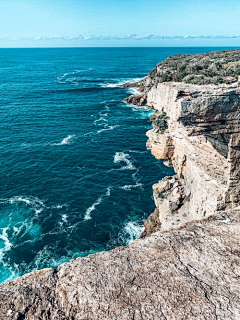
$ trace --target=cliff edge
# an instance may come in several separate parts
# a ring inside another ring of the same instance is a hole
[[[140,93],[127,99],[127,103],[143,104],[156,110],[152,118],[153,129],[147,132],[148,139],[147,146],[156,158],[164,160],[165,164],[173,167],[176,173],[174,177],[166,177],[153,186],[153,191],[156,208],[145,223],[145,230],[140,238],[128,246],[76,259],[62,265],[57,269],[47,269],[33,272],[10,282],[0,284],[0,319],[30,320],[41,319],[65,320],[122,319],[137,319],[199,320],[203,319],[236,320],[240,318],[240,184],[240,86],[238,80],[240,73],[240,49],[199,55],[188,55],[171,57],[161,63],[142,81],[136,84]]]
[[[153,186],[155,205],[158,212],[158,221],[159,230],[167,230],[187,222],[195,220],[200,220],[221,211],[232,209],[238,206],[240,202],[240,186],[239,182],[240,172],[239,160],[240,156],[240,88],[238,84],[224,85],[196,85],[170,82],[160,83],[147,92],[147,104],[153,106],[156,111],[152,119],[153,129],[147,132],[148,139],[147,146],[155,157],[164,160],[166,165],[172,166],[177,174],[173,177],[167,177]]]

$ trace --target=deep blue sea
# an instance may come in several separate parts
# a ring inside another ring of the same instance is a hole
[[[124,89],[116,87],[118,83],[141,78],[154,68],[156,63],[174,54],[183,53],[198,53],[221,49],[217,48],[62,48],[53,49],[0,49],[0,225],[0,283],[33,270],[48,267],[55,267],[68,260],[129,243],[140,235],[144,221],[154,208],[152,196],[152,185],[166,175],[173,175],[173,170],[166,167],[146,150],[146,131],[151,128],[149,118],[153,112],[143,108],[139,108],[123,103],[123,99],[133,92],[133,89]]]

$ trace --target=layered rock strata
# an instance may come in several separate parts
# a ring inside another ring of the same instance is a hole
[[[237,207],[240,202],[240,168],[239,164],[240,154],[240,88],[238,84],[232,85],[208,85],[202,86],[171,82],[167,83],[161,83],[147,91],[147,104],[157,110],[153,118],[153,129],[147,132],[148,139],[147,146],[155,157],[164,160],[167,165],[172,165],[177,175],[173,177],[167,177],[153,186],[155,204],[159,213],[159,230],[167,230],[193,220],[199,220],[214,214],[219,211],[227,210]]]

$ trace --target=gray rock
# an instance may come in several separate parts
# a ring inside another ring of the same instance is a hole
[[[0,319],[23,319],[27,320],[48,319],[115,320],[143,319],[200,320],[206,319],[231,320],[238,320],[240,316],[240,256],[239,252],[240,236],[240,215],[239,211],[218,214],[201,222],[188,223],[185,227],[167,232],[157,232],[146,238],[138,240],[128,247],[121,247],[109,252],[103,252],[74,260],[60,266],[57,272],[52,269],[48,269],[32,273],[11,282],[0,285]]]

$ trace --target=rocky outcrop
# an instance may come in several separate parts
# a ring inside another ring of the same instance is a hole
[[[189,70],[187,65],[182,66],[180,75],[177,66],[182,63],[181,56],[177,57],[158,65],[143,81],[137,83],[137,87],[141,93],[131,96],[126,102],[138,105],[146,105],[157,110],[152,118],[153,129],[147,132],[148,139],[147,146],[156,158],[164,160],[165,164],[174,168],[176,176],[166,177],[153,186],[153,192],[156,208],[153,214],[147,219],[142,237],[128,246],[76,259],[62,265],[56,270],[51,268],[33,272],[15,280],[0,285],[0,319],[50,320],[116,320],[152,320],[201,320],[205,319],[236,320],[240,319],[240,255],[239,251],[240,237],[240,120],[240,87],[237,81],[238,71],[238,51],[229,53],[225,52],[219,54],[221,62],[206,67],[206,55],[195,57],[186,56],[184,61],[191,61],[192,68],[198,72],[198,61],[201,61],[201,75],[203,84],[210,81],[209,73],[214,72],[214,83],[221,78],[225,84],[211,85],[197,85],[170,81],[171,77],[187,79]],[[227,80],[232,67],[234,71],[234,81]],[[218,54],[214,53],[207,56],[211,60],[217,58]],[[194,74],[193,82],[199,80],[199,74]],[[133,83],[123,86],[133,87]],[[229,56],[232,62],[227,63]],[[221,68],[214,70],[220,64]]]
[[[137,94],[139,95],[132,95],[130,96],[124,100],[126,103],[135,105],[140,106],[145,106],[147,102],[146,95],[142,94]]]
[[[240,155],[240,88],[237,84],[233,85],[203,86],[169,82],[158,84],[157,88],[153,87],[147,92],[147,104],[154,107],[156,111],[153,121],[153,129],[147,132],[148,140],[147,146],[155,157],[164,160],[166,164],[173,166],[177,176],[164,179],[153,186],[155,204],[158,210],[161,230],[167,230],[193,220],[199,220],[214,214],[219,211],[238,207],[240,200],[240,187],[239,183],[240,171],[239,163]]]
[[[239,243],[240,213],[236,211],[230,211],[199,222],[190,223],[184,227],[170,232],[157,232],[146,238],[138,240],[128,247],[121,247],[109,252],[103,252],[74,260],[60,266],[57,271],[50,269],[35,272],[0,286],[0,320],[15,319],[35,320],[40,319],[63,320],[77,319],[86,320],[142,319],[195,320],[211,319],[226,320],[237,320],[240,316],[240,268]]]

